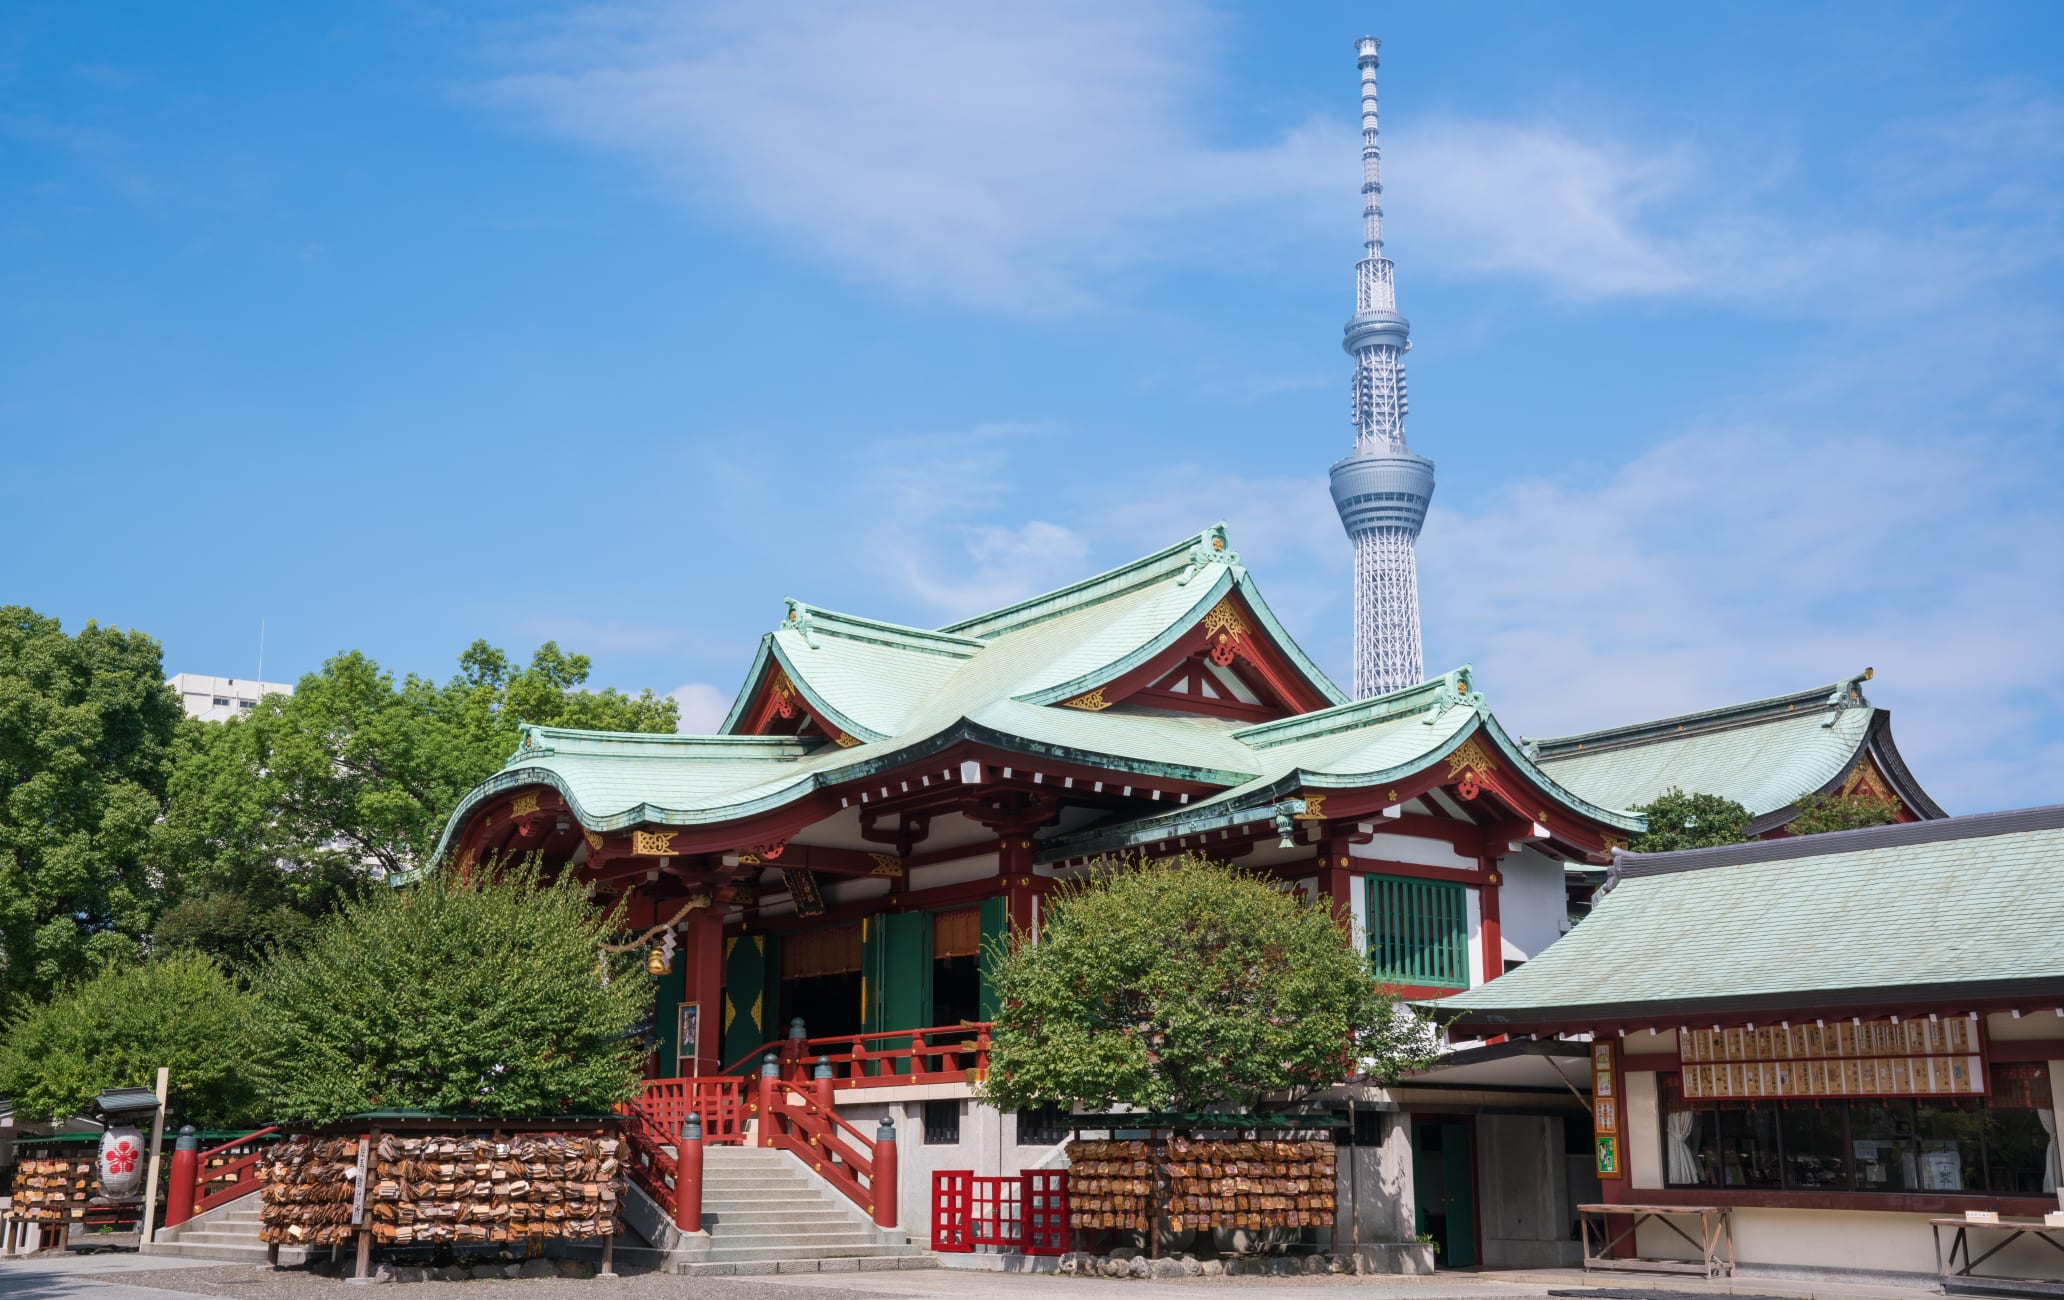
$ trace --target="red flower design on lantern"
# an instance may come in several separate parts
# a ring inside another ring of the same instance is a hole
[[[135,1144],[124,1138],[108,1150],[106,1157],[107,1171],[112,1174],[126,1174],[134,1171],[137,1165],[139,1152]]]

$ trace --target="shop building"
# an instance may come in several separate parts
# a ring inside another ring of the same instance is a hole
[[[2033,1218],[2059,1211],[2058,1101],[2064,1086],[2064,806],[1945,819],[1670,854],[1617,856],[1593,913],[1551,951],[1500,979],[1442,1002],[1442,1015],[1460,1013],[1449,1034],[1579,1055],[1604,1203],[1726,1207],[1742,1270],[1828,1270],[1852,1274],[1934,1275],[1937,1265],[1930,1217],[1992,1213]],[[2058,1278],[2058,1254],[2024,1238],[1988,1263],[1988,1270]],[[1637,1239],[1641,1254],[1685,1259],[1689,1250],[1662,1226],[1646,1225]]]

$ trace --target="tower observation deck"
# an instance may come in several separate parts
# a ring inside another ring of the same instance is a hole
[[[1418,684],[1424,677],[1416,565],[1416,544],[1434,487],[1434,463],[1408,450],[1404,426],[1407,404],[1404,357],[1410,346],[1408,321],[1396,311],[1393,263],[1383,255],[1380,155],[1376,81],[1380,40],[1367,36],[1356,41],[1361,87],[1365,255],[1357,264],[1356,313],[1345,327],[1344,348],[1354,359],[1352,393],[1353,451],[1331,467],[1331,493],[1355,551],[1354,582],[1353,694],[1363,699]]]

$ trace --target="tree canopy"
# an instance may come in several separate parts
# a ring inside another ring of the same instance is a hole
[[[206,1127],[234,1127],[253,1121],[258,1096],[251,1064],[256,1003],[212,959],[192,954],[140,964],[112,966],[88,980],[67,987],[48,1001],[27,1004],[8,1024],[0,1050],[0,1094],[10,1098],[18,1116],[35,1121],[57,1120],[86,1112],[100,1090],[118,1087],[152,1087],[161,1065],[172,1072],[171,1110],[183,1121]]]
[[[1785,827],[1793,835],[1809,835],[1891,824],[1897,820],[1897,806],[1876,796],[1860,794],[1807,794],[1796,801],[1797,814]]]
[[[1744,806],[1726,797],[1702,793],[1690,793],[1673,786],[1649,803],[1633,809],[1647,817],[1647,829],[1632,840],[1629,847],[1636,852],[1666,852],[1739,843],[1747,839],[1747,828],[1752,816]]]
[[[1384,1083],[1431,1058],[1435,1030],[1381,989],[1341,919],[1264,881],[1199,856],[1176,859],[1115,861],[1049,897],[1039,943],[1006,943],[992,955],[999,1001],[984,1097],[1007,1110],[1058,1102],[1100,1109],[1122,1104],[1151,1110],[1255,1107],[1271,1096],[1294,1096],[1362,1073]]]
[[[178,699],[164,684],[160,646],[148,636],[89,623],[71,636],[57,622],[22,606],[0,606],[0,1013],[24,1000],[44,997],[62,981],[79,977],[107,961],[134,959],[155,917],[157,889],[146,853],[154,824],[162,810],[183,717]]]
[[[321,922],[298,952],[275,954],[255,981],[261,1005],[257,1054],[269,1116],[283,1122],[321,1124],[370,1109],[403,1108],[445,1113],[509,1116],[604,1112],[633,1094],[646,1051],[635,1031],[651,1010],[652,984],[639,953],[602,954],[621,921],[620,913],[599,908],[569,875],[548,883],[533,862],[434,874],[404,889],[378,888],[346,902]]]
[[[205,729],[171,777],[169,813],[156,835],[157,857],[167,865],[174,898],[156,933],[167,947],[198,947],[246,964],[274,943],[300,941],[310,918],[326,913],[361,880],[411,871],[425,863],[451,810],[463,794],[499,769],[518,744],[521,723],[649,732],[673,732],[679,707],[669,696],[583,690],[591,662],[548,641],[519,669],[504,652],[478,640],[460,658],[460,672],[443,685],[412,675],[398,681],[362,652],[339,653],[298,683],[293,695],[269,695],[243,718]]]

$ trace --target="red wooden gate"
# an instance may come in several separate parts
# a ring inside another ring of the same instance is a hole
[[[1029,1255],[1060,1255],[1068,1249],[1069,1225],[1067,1174],[1065,1170],[1046,1170],[1015,1176],[976,1176],[970,1171],[935,1171],[933,1181],[932,1248],[937,1251],[963,1254],[984,1246]]]

